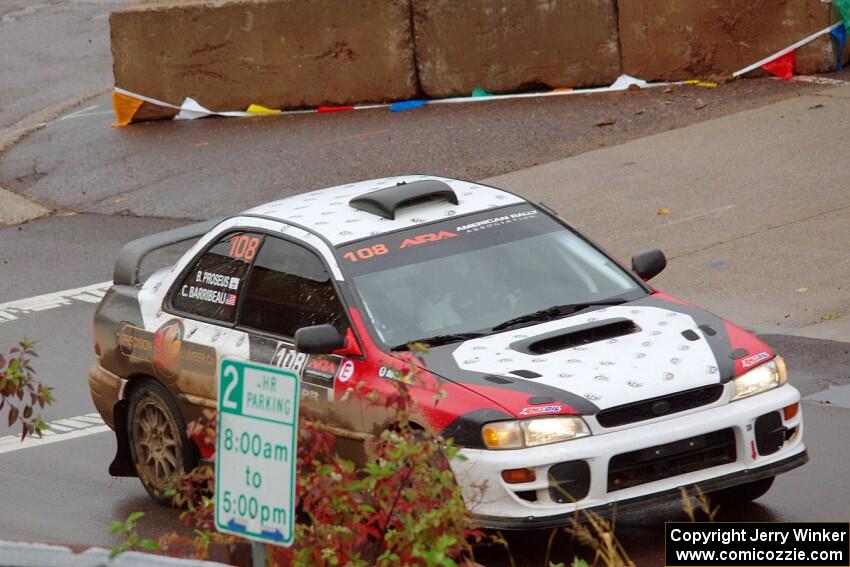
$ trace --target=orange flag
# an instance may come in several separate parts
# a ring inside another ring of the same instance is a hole
[[[113,108],[115,113],[116,121],[113,125],[115,127],[122,127],[129,124],[143,103],[143,101],[113,90],[112,97]]]

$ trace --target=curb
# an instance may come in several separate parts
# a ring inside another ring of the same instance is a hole
[[[152,566],[167,567],[220,567],[226,564],[208,561],[181,559],[130,551],[109,559],[109,550],[97,547],[93,547],[77,554],[68,546],[37,543],[19,543],[0,540],[0,564],[4,567],[148,567]]]
[[[46,126],[62,114],[88,100],[107,92],[110,89],[101,89],[84,96],[54,104],[24,118],[5,128],[0,128],[0,156],[19,141],[30,134]],[[32,200],[5,189],[0,185],[0,227],[17,225],[32,220],[49,215],[52,211]]]

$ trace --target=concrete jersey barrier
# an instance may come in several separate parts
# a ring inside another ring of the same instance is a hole
[[[245,110],[252,104],[271,109],[334,107],[415,99],[469,96],[474,90],[495,93],[610,85],[621,73],[647,80],[679,80],[726,76],[828,26],[835,18],[830,5],[819,0],[719,0],[713,3],[672,0],[388,0],[151,0],[111,14],[110,23],[116,87],[158,102],[131,109],[131,121],[175,116],[187,97],[211,112]],[[835,68],[836,55],[828,33],[796,50],[797,73],[823,72]]]

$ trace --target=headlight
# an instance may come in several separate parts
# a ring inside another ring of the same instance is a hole
[[[736,400],[769,390],[787,383],[787,371],[784,361],[781,356],[776,356],[775,358],[757,367],[734,379],[735,393],[732,399]]]
[[[514,449],[547,444],[587,436],[590,432],[586,424],[582,418],[574,416],[559,416],[517,421],[505,421],[486,424],[482,429],[482,435],[486,447],[490,449]]]

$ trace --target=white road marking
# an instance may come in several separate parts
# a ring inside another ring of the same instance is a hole
[[[48,310],[69,305],[75,302],[82,302],[92,304],[97,304],[112,284],[111,280],[77,288],[25,298],[0,304],[0,324],[19,319],[19,315]]]
[[[110,429],[96,413],[91,413],[86,415],[63,419],[47,423],[48,427],[41,438],[37,437],[28,437],[22,442],[19,435],[9,435],[0,437],[0,454],[7,453],[88,436],[110,431]]]

